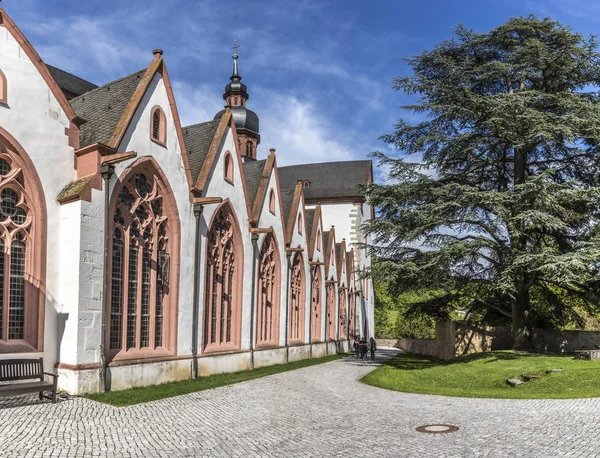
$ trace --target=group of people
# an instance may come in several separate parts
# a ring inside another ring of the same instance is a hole
[[[356,353],[356,358],[360,358],[363,359],[367,357],[367,352],[371,351],[370,352],[371,359],[374,360],[375,352],[377,348],[375,338],[371,337],[368,342],[364,339],[359,340],[355,338],[353,346]]]

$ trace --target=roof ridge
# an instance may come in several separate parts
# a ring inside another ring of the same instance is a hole
[[[295,167],[306,166],[310,166],[314,165],[314,166],[326,164],[350,163],[372,163],[372,161],[367,159],[363,160],[351,160],[331,161],[323,162],[307,163],[290,165],[278,167],[278,169]]]
[[[54,69],[69,75],[85,83],[95,86],[94,90],[100,87],[96,84],[92,82],[82,78],[74,74],[55,66],[45,63],[46,66]],[[87,91],[90,92],[92,91]]]
[[[115,80],[109,82],[101,86],[99,86],[94,89],[72,99],[71,102],[76,101],[81,99],[87,95],[94,93],[106,87],[107,86],[120,82],[129,78],[135,75],[145,73],[147,69],[143,69],[133,73]]]
[[[189,125],[187,126],[182,126],[182,130],[202,126],[207,124],[214,123],[218,124],[219,120],[213,120],[207,121]]]

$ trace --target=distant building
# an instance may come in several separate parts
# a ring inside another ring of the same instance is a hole
[[[44,63],[4,10],[0,11],[0,122],[0,358],[41,357],[50,371],[57,367],[60,388],[75,393],[148,385],[220,372],[241,370],[347,350],[354,335],[373,336],[373,287],[358,274],[370,264],[360,226],[373,215],[358,189],[373,180],[370,160],[277,167],[275,149],[265,158],[258,158],[259,117],[247,107],[248,91],[239,74],[236,52],[233,73],[223,95],[227,107],[207,122],[181,127],[162,51],[156,49],[149,67],[100,87]]]

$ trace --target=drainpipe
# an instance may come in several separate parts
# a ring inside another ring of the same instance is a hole
[[[312,294],[313,290],[312,290],[314,278],[313,268],[309,266],[310,276],[310,290],[311,292],[309,302],[310,307],[309,308],[309,358],[313,359],[312,358],[312,310],[313,312]]]
[[[249,346],[250,352],[250,361],[251,369],[254,369],[254,322],[255,318],[254,316],[255,300],[256,278],[256,270],[258,246],[258,233],[252,233],[251,238],[253,247],[252,270],[251,304],[250,334],[250,342]]]
[[[106,378],[107,372],[106,349],[106,315],[108,308],[108,265],[109,261],[108,256],[110,236],[109,231],[109,216],[110,194],[109,187],[111,178],[114,174],[115,166],[106,164],[100,167],[100,172],[104,182],[104,236],[103,259],[103,298],[101,306],[101,327],[100,344],[99,348],[101,361],[100,376],[100,392],[107,392],[107,387]]]
[[[324,334],[326,346],[326,356],[328,356],[328,340],[329,336],[328,335],[329,327],[328,318],[329,306],[330,284],[326,282],[325,283],[326,298],[325,305],[325,328],[324,330],[325,334]]]
[[[197,379],[198,375],[198,332],[199,300],[199,275],[201,263],[200,223],[200,219],[203,212],[204,205],[200,204],[194,204],[193,208],[195,219],[195,259],[193,277],[194,286],[193,287],[193,306],[192,329],[192,368],[191,379]]]
[[[285,363],[288,363],[289,359],[289,344],[288,339],[289,301],[289,296],[291,276],[290,277],[291,269],[291,251],[286,251],[287,272],[286,297],[285,327]]]
[[[350,349],[350,344],[349,325],[349,321],[348,316],[349,318],[350,295],[350,291],[348,288],[346,291],[346,334],[348,345],[348,352]]]

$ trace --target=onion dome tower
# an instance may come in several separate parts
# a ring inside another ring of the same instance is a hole
[[[257,146],[260,141],[259,128],[259,119],[256,113],[246,108],[246,103],[249,97],[247,90],[247,86],[241,82],[241,77],[238,70],[238,60],[237,50],[238,46],[234,40],[233,65],[233,72],[230,78],[230,82],[225,86],[223,97],[230,109],[233,116],[237,134],[239,150],[244,160],[256,160],[256,156]],[[216,120],[220,119],[226,111],[222,110],[213,118]]]

